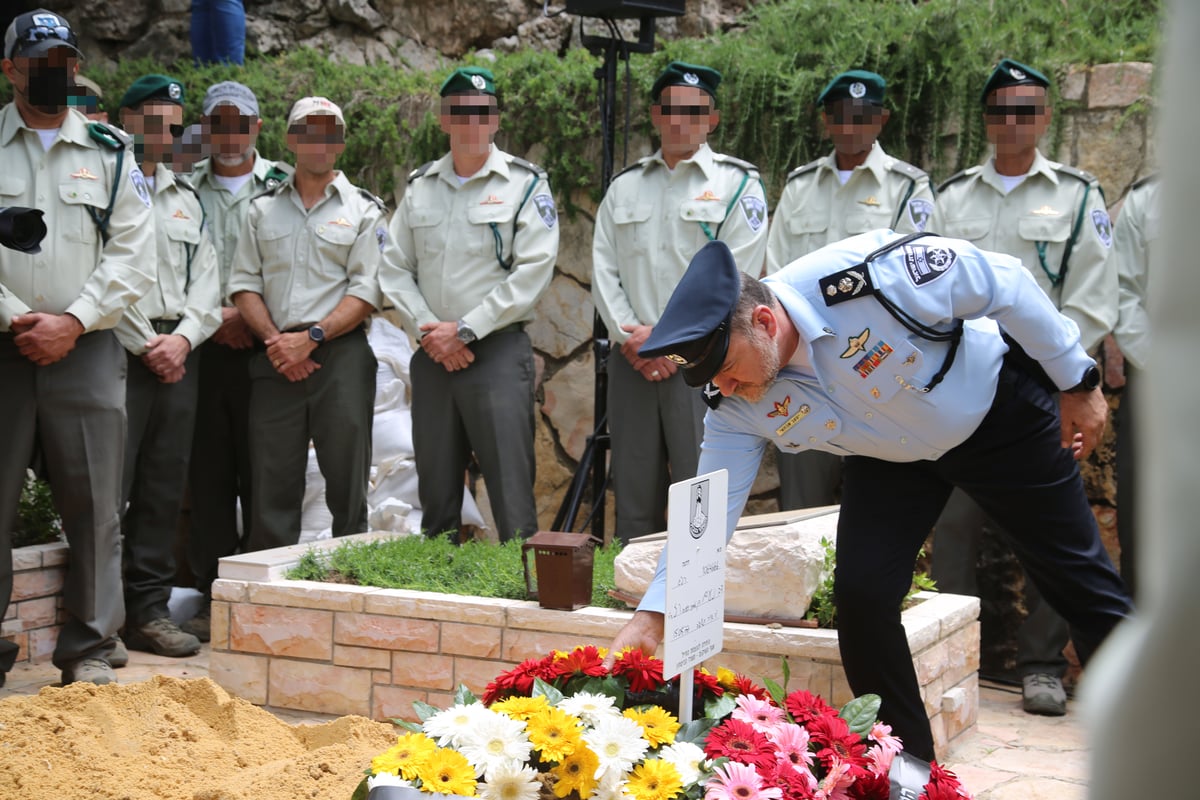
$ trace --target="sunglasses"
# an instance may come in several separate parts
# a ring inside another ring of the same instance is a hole
[[[231,119],[227,122],[222,117],[212,116],[202,120],[210,133],[217,134],[250,134],[253,118],[241,116]]]
[[[46,26],[36,25],[28,28],[17,36],[12,52],[14,54],[24,45],[30,45],[49,40],[59,40],[74,47],[78,43],[72,30],[64,26]]]
[[[344,132],[340,126],[333,128],[321,126],[312,126],[305,124],[295,124],[288,127],[288,134],[297,137],[302,144],[343,144],[345,139]]]
[[[664,116],[684,116],[696,118],[705,117],[712,113],[710,105],[677,105],[663,104],[659,106],[660,113]]]
[[[871,106],[867,107],[857,107],[835,106],[831,111],[827,112],[836,125],[858,125],[871,124],[877,121],[882,117],[883,109]]]
[[[990,104],[986,106],[985,115],[992,119],[1003,120],[1011,116],[1020,121],[1030,121],[1044,112],[1046,106],[1036,103],[1021,103],[1017,104]]]
[[[451,117],[468,120],[476,118],[483,120],[487,120],[494,116],[498,115],[498,109],[489,106],[467,105],[452,105],[447,108],[448,113]]]

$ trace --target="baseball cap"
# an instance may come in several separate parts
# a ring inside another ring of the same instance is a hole
[[[335,117],[340,125],[345,126],[344,116],[340,107],[323,97],[308,96],[297,100],[288,114],[287,123],[289,127],[304,121],[308,117],[314,115],[330,115]]]
[[[211,115],[214,109],[219,105],[228,104],[235,106],[242,116],[259,117],[259,106],[253,91],[243,84],[232,81],[226,81],[215,84],[208,89],[202,101],[202,114],[206,116]]]
[[[11,59],[17,56],[35,58],[44,54],[53,48],[65,46],[79,54],[77,38],[68,21],[59,15],[44,9],[38,9],[17,16],[6,30],[4,41],[4,57]]]

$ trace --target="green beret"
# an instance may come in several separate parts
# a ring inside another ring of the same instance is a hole
[[[455,94],[474,93],[481,93],[496,96],[494,76],[491,71],[483,67],[459,67],[444,81],[440,89],[440,96],[444,97]]]
[[[980,99],[982,103],[986,103],[987,96],[994,90],[1008,86],[1027,85],[1039,86],[1045,88],[1049,87],[1050,81],[1044,74],[1033,68],[1005,57],[993,70],[984,87]]]
[[[184,105],[184,91],[183,84],[175,78],[159,74],[149,74],[138,78],[129,88],[120,101],[119,108],[131,108],[151,100],[160,100],[172,103],[180,106]]]
[[[673,61],[666,67],[653,84],[651,92],[651,98],[654,103],[658,101],[664,89],[670,86],[690,86],[702,89],[716,101],[716,92],[722,77],[718,71],[708,67]]]
[[[856,100],[878,106],[883,105],[884,93],[886,82],[883,77],[875,73],[863,70],[850,70],[837,75],[824,87],[817,100],[818,105],[824,105],[846,99]]]

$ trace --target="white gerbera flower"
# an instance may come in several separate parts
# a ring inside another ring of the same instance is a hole
[[[674,766],[680,775],[682,784],[685,789],[700,779],[700,768],[706,758],[705,753],[702,748],[691,742],[677,742],[659,751],[659,757]]]
[[[589,726],[594,726],[601,718],[621,715],[621,711],[615,707],[614,698],[609,695],[581,692],[570,697],[566,697],[557,704],[558,708],[581,719]]]
[[[480,716],[493,714],[479,701],[471,704],[457,704],[433,715],[424,721],[422,728],[426,735],[436,740],[440,747],[457,747],[463,736],[471,731]]]
[[[537,800],[541,787],[536,770],[528,764],[510,763],[498,766],[487,774],[486,781],[478,786],[478,793],[482,800]]]
[[[594,728],[584,733],[583,737],[588,746],[598,757],[600,763],[594,776],[603,782],[605,778],[623,777],[632,768],[633,764],[642,758],[649,746],[642,734],[641,726],[634,720],[622,717],[606,717],[599,720]]]
[[[456,748],[475,768],[477,776],[489,775],[498,768],[527,761],[532,748],[523,722],[490,711],[485,714],[476,715],[472,729],[461,734]]]
[[[627,783],[627,773],[622,773],[604,777],[597,785],[588,800],[629,800],[624,790]]]

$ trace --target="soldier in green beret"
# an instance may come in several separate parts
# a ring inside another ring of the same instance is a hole
[[[174,545],[187,477],[197,403],[198,358],[196,349],[221,323],[219,274],[215,250],[204,226],[204,213],[197,191],[169,167],[175,141],[182,128],[185,94],[181,81],[161,74],[142,75],[128,89],[119,103],[120,126],[134,137],[136,153],[154,206],[157,284],[123,315],[114,332],[126,349],[127,371],[126,411],[128,418],[122,495],[127,504],[122,520],[126,617],[123,641],[131,648],[179,658],[199,652],[199,638],[180,629],[169,617],[168,603],[175,576]]]
[[[392,219],[379,277],[385,296],[398,310],[406,330],[421,343],[411,362],[413,435],[424,531],[431,535],[460,530],[465,471],[472,451],[480,464],[501,541],[533,535],[539,527],[534,496],[534,371],[532,347],[524,326],[534,318],[534,307],[551,280],[560,238],[553,192],[542,168],[493,145],[501,122],[493,74],[485,68],[464,67],[455,70],[441,86],[439,124],[449,138],[449,153],[410,174],[406,193]]]
[[[886,228],[905,233],[923,230],[934,208],[934,198],[928,175],[919,168],[888,155],[876,141],[891,115],[884,103],[886,83],[882,76],[865,70],[851,70],[835,76],[818,96],[825,133],[833,140],[834,152],[791,171],[772,221],[767,248],[767,273],[774,273],[792,261],[830,243],[874,229]],[[781,508],[788,509],[830,505],[838,502],[843,459],[831,453],[811,451],[777,454]]]
[[[1093,355],[1118,319],[1118,263],[1111,256],[1112,232],[1101,186],[1092,174],[1045,158],[1037,144],[1050,126],[1049,78],[1034,68],[1005,57],[992,71],[980,94],[987,136],[995,151],[985,163],[957,173],[939,187],[939,199],[928,228],[948,237],[967,239],[979,247],[1019,257],[1060,311],[1078,325],[1082,345]],[[1060,679],[1068,666],[1062,652],[1070,636],[1065,623],[1043,600],[1031,581],[1026,581],[1025,605],[1030,613],[1018,633],[1018,670],[1023,676],[1023,708],[1031,714],[1062,715],[1066,710],[1066,696]],[[934,576],[942,590],[963,594],[976,594],[975,570],[980,538],[985,522],[984,511],[960,490],[954,491],[935,529]]]
[[[666,528],[667,483],[695,476],[698,463],[705,407],[702,394],[686,386],[674,363],[664,357],[644,359],[637,352],[652,331],[692,256],[707,242],[719,239],[728,244],[740,269],[757,277],[763,268],[767,237],[767,202],[758,170],[750,163],[710,150],[706,140],[721,119],[716,100],[721,73],[705,66],[672,61],[657,78],[651,90],[651,122],[661,141],[660,149],[614,176],[597,215],[593,245],[593,299],[618,352],[609,359],[608,414],[612,437],[617,536],[623,541]]]

